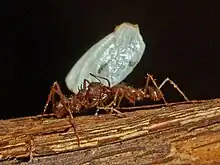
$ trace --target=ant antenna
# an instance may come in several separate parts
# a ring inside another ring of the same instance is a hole
[[[101,76],[95,75],[92,73],[90,73],[90,75],[97,79],[101,84],[100,78],[101,79],[103,79],[107,81],[109,88],[110,86],[110,81],[106,78]]]

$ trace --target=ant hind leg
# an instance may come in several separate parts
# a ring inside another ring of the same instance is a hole
[[[156,88],[161,94],[161,96],[165,104],[167,104],[167,101],[165,99],[161,90],[158,86],[152,75],[148,74],[147,75],[146,85],[145,88],[149,88],[148,87],[149,81],[151,80]],[[148,89],[144,89],[146,90]]]
[[[189,100],[185,95],[176,84],[177,83],[175,83],[167,77],[160,85],[159,88],[160,89],[164,86],[166,82],[170,82],[171,86],[172,84],[173,86],[183,97],[186,101],[190,101]]]

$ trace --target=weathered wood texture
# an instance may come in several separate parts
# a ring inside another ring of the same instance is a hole
[[[120,118],[113,115],[87,116],[76,117],[75,120],[77,124],[81,145],[78,147],[74,132],[67,119],[43,118],[38,116],[4,120],[0,120],[0,164],[13,164],[17,163],[26,164],[99,164],[178,164],[220,164],[220,99],[213,100],[187,103],[181,103],[167,107],[158,106],[157,108],[143,108],[130,112],[126,112],[126,117]],[[24,157],[29,157],[34,157],[30,162],[22,162]]]

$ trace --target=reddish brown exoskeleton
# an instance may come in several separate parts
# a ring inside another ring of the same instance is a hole
[[[77,137],[78,143],[79,146],[79,138],[78,134],[76,130],[76,126],[73,119],[73,115],[74,113],[78,113],[81,111],[93,108],[99,106],[103,106],[103,107],[107,104],[106,102],[111,93],[110,84],[108,80],[106,79],[108,82],[109,86],[104,86],[106,85],[101,84],[101,82],[89,82],[89,81],[85,79],[83,85],[76,94],[73,94],[68,97],[63,94],[58,83],[59,82],[54,82],[48,97],[43,113],[45,113],[49,104],[50,100],[52,103],[52,110],[54,114],[57,118],[61,118],[70,115],[71,119],[70,122],[73,127]],[[59,101],[55,100],[55,95],[57,95],[60,97]],[[99,80],[97,77],[92,74],[91,75],[95,77]],[[87,85],[88,82],[88,87]]]
[[[149,99],[155,101],[163,100],[165,104],[167,103],[165,99],[161,90],[161,89],[165,84],[166,82],[170,82],[179,93],[183,96],[186,101],[189,101],[187,97],[185,95],[173,81],[168,78],[167,78],[158,86],[152,75],[148,74],[147,74],[145,87],[143,88],[136,88],[129,86],[125,84],[118,84],[112,87],[111,90],[111,95],[115,97],[114,98],[112,102],[104,107],[99,107],[97,108],[104,109],[112,109],[115,111],[113,107],[119,108],[121,104],[121,102],[124,98],[134,105],[136,101],[144,100],[145,99]],[[150,80],[153,84],[153,86],[149,84]]]

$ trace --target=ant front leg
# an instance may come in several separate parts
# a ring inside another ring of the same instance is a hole
[[[161,84],[159,87],[160,90],[163,86],[164,86],[166,82],[170,82],[171,86],[172,84],[174,88],[183,96],[186,101],[190,101],[189,100],[185,95],[176,84],[177,83],[175,83],[167,77]]]
[[[79,147],[80,145],[80,141],[78,133],[76,127],[75,121],[73,120],[73,116],[71,110],[67,104],[67,102],[66,104],[67,99],[64,94],[63,94],[59,85],[57,81],[56,80],[53,84],[53,86],[51,88],[49,95],[48,94],[48,99],[44,108],[44,109],[43,113],[47,112],[46,111],[50,101],[52,100],[53,108],[54,106],[54,96],[55,94],[59,95],[59,96],[64,107],[68,112],[71,118],[69,121],[74,130],[74,132],[75,132],[78,144]]]
[[[55,94],[57,94],[60,98],[60,99],[63,104],[63,105],[65,108],[69,113],[71,118],[73,119],[73,117],[72,113],[70,109],[66,104],[66,98],[64,94],[63,94],[59,85],[57,81],[56,80],[53,84],[53,85],[49,94],[48,97],[46,104],[44,108],[43,114],[44,113],[45,113],[49,104],[49,103],[52,99],[53,108],[55,103],[54,98]]]
[[[65,97],[61,91],[61,90],[57,81],[56,80],[53,84],[53,86],[52,86],[49,94],[48,97],[46,104],[45,104],[43,113],[45,113],[49,104],[49,103],[52,99],[52,103],[54,107],[54,101],[55,103],[54,98],[55,93],[59,95],[61,99],[61,100],[65,98],[63,97]]]

